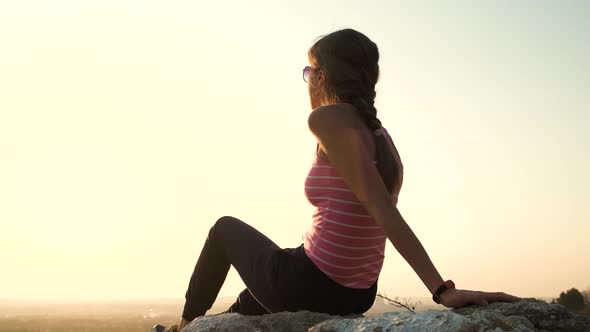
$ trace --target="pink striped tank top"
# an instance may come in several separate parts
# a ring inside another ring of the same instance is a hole
[[[346,287],[362,289],[368,288],[377,280],[383,264],[385,247],[387,237],[381,227],[377,224],[337,172],[335,167],[328,161],[320,158],[316,151],[312,165],[305,182],[305,194],[310,203],[316,207],[312,217],[312,226],[303,234],[303,245],[308,258],[323,272],[334,281]],[[394,189],[393,204],[396,206],[403,175],[403,168],[401,161],[389,134],[384,130],[386,136],[399,167],[400,184]]]

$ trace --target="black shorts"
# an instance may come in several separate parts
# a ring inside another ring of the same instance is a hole
[[[183,313],[183,319],[190,321],[208,311],[214,302],[231,266],[235,268],[247,287],[238,296],[236,301],[226,312],[236,312],[247,315],[258,315],[286,311],[306,310],[337,315],[362,314],[372,306],[376,298],[377,280],[371,287],[364,289],[349,288],[339,284],[328,277],[307,257],[302,244],[295,248],[280,248],[266,236],[242,221],[233,217],[222,217],[211,228],[192,275],[185,295],[186,301]]]

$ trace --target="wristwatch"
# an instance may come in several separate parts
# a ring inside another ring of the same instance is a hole
[[[437,303],[438,304],[440,304],[440,295],[445,291],[448,289],[455,289],[455,285],[453,281],[451,280],[446,280],[433,294],[433,301]]]

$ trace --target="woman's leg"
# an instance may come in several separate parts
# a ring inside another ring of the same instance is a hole
[[[231,305],[227,310],[221,313],[239,313],[245,315],[261,315],[269,313],[252,295],[250,291],[246,288],[237,296],[236,302]]]
[[[244,311],[260,311],[260,306],[268,312],[280,311],[282,306],[278,293],[273,288],[276,271],[275,261],[273,258],[281,249],[266,236],[247,224],[234,217],[225,216],[219,219],[211,229],[191,277],[185,297],[186,300],[182,316],[183,319],[190,322],[196,317],[205,315],[206,311],[211,308],[224,282],[231,264],[235,267],[256,302],[249,301],[244,295],[245,301],[240,305]]]

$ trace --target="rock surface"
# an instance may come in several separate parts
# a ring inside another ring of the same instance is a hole
[[[483,306],[471,306],[457,309],[443,310],[429,310],[416,314],[409,312],[390,312],[371,317],[355,316],[344,317],[306,311],[292,312],[284,312],[260,316],[245,316],[233,313],[205,316],[194,320],[182,331],[191,332],[201,331],[210,332],[227,332],[231,331],[258,332],[274,331],[287,332],[335,332],[360,331],[364,332],[405,331],[460,331],[468,332],[491,331],[495,332],[508,331],[560,331],[575,332],[590,331],[590,317],[575,314],[558,304],[549,304],[540,300],[531,298],[516,302],[498,302]]]

